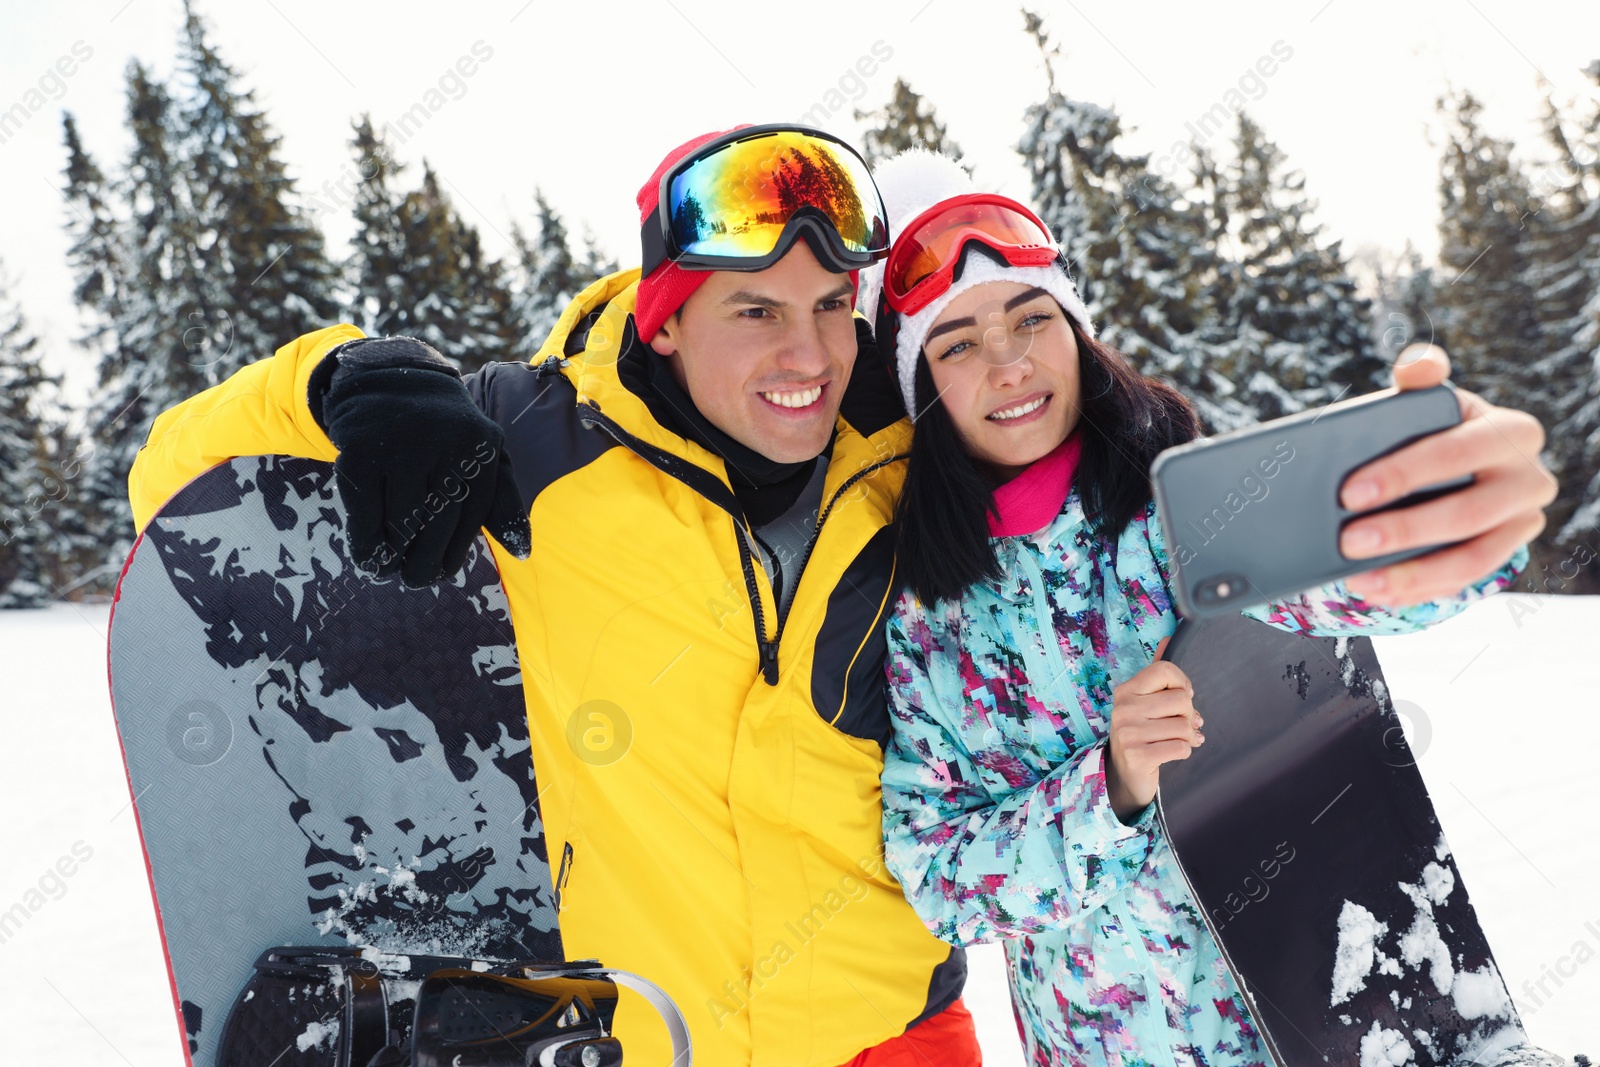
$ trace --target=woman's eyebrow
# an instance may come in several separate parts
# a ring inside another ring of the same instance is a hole
[[[970,316],[944,322],[932,328],[925,337],[925,343],[942,334],[953,330],[977,325],[976,319]],[[1048,291],[1040,287],[1034,286],[1014,296],[1003,305],[1003,311],[1008,312],[1042,295],[1049,295]]]
[[[924,340],[925,343],[944,333],[961,328],[977,325],[976,319],[971,316],[952,320],[938,324],[929,331]]]
[[[1035,285],[1013,297],[1003,305],[1003,310],[1007,312],[1041,295],[1049,295],[1046,290]]]

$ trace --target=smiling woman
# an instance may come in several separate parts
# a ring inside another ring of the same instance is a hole
[[[1124,358],[1094,339],[1070,281],[1058,267],[1003,268],[985,255],[971,254],[962,272],[963,288],[911,317],[896,339],[899,356],[918,351],[913,323],[928,318],[927,338],[914,365],[914,411],[919,412],[905,488],[897,510],[899,566],[910,587],[926,602],[953,595],[972,582],[995,575],[989,515],[995,488],[1075,436],[1082,451],[1076,468],[1099,489],[1085,499],[1086,514],[1105,529],[1118,530],[1146,503],[1149,485],[1137,465],[1149,463],[1163,448],[1195,438],[1200,428],[1188,403],[1171,387],[1136,374]]]
[[[1186,759],[1205,739],[1190,679],[1162,654],[1176,627],[1166,535],[1151,503],[1149,465],[1159,450],[1197,436],[1196,414],[1175,389],[1134,372],[1123,357],[1096,340],[1062,258],[1030,264],[1041,239],[993,216],[963,225],[977,195],[955,161],[917,151],[888,161],[876,174],[898,236],[883,269],[879,340],[892,345],[908,410],[919,416],[896,522],[902,589],[887,626],[889,698],[894,724],[882,781],[887,862],[927,927],[956,946],[1002,940],[1025,1053],[1033,1064],[1107,1065],[1173,1048],[1205,1067],[1244,1067],[1268,1061],[1261,1020],[1253,1016],[1183,880],[1153,804],[1163,765]],[[1508,585],[1529,558],[1523,547],[1452,596],[1400,608],[1369,603],[1338,583],[1248,610],[1246,616],[1290,633],[1333,636],[1417,631]],[[955,240],[923,242],[919,233],[957,232]],[[1018,203],[1003,218],[1032,216]],[[964,216],[954,232],[941,219]]]

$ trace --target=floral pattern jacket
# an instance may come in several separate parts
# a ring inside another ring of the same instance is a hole
[[[913,906],[933,933],[956,945],[1003,941],[1018,1028],[1031,1064],[1192,1067],[1270,1064],[1242,998],[1178,871],[1150,806],[1126,825],[1109,805],[1105,779],[1106,739],[1115,687],[1152,662],[1157,644],[1175,630],[1168,551],[1152,504],[1111,543],[1091,533],[1075,488],[1041,530],[994,539],[1003,578],[971,587],[958,599],[926,605],[907,592],[899,599],[888,627],[888,679],[895,730],[882,779],[887,860]],[[1368,604],[1339,583],[1245,612],[1269,626],[1312,635],[1381,635],[1420,630],[1509,585],[1528,560],[1524,546],[1498,571],[1451,599],[1395,609]]]

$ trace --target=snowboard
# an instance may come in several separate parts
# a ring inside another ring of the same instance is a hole
[[[255,456],[217,466],[183,488],[154,517],[133,547],[115,591],[108,642],[112,704],[188,1062],[193,1066],[361,1067],[386,1040],[407,1048],[419,1017],[417,1062],[501,1063],[509,1026],[532,1042],[539,1032],[595,1036],[595,1049],[572,1048],[548,1062],[620,1063],[609,1028],[617,983],[638,989],[670,1017],[677,1012],[641,982],[588,961],[564,966],[510,609],[488,544],[481,534],[461,571],[423,590],[358,571],[347,553],[344,516],[331,464],[286,456]],[[500,1051],[475,1051],[473,1027],[493,1017],[486,1039]]]
[[[1206,745],[1162,768],[1157,807],[1166,838],[1277,1065],[1359,1064],[1363,1067],[1485,1062],[1527,1040],[1447,844],[1369,638],[1301,637],[1239,615],[1181,621],[1165,653],[1193,682],[1195,705],[1205,717]]]

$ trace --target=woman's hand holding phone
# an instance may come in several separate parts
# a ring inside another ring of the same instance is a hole
[[[1475,394],[1457,389],[1463,420],[1457,425],[1406,446],[1351,473],[1342,487],[1341,504],[1353,510],[1374,509],[1402,498],[1417,488],[1472,473],[1475,484],[1422,504],[1363,517],[1347,524],[1341,535],[1341,550],[1348,559],[1365,558],[1423,545],[1454,541],[1461,543],[1347,579],[1347,587],[1370,602],[1397,606],[1450,596],[1501,567],[1518,546],[1536,538],[1546,524],[1543,509],[1556,498],[1556,481],[1540,458],[1546,436],[1537,418],[1522,411],[1487,404]],[[1394,369],[1394,384],[1399,390],[1425,389],[1443,382],[1451,370],[1448,356],[1439,346],[1418,344],[1402,353]]]
[[[1154,800],[1159,780],[1160,764],[1189,757],[1193,749],[1204,742],[1202,718],[1193,706],[1193,686],[1186,674],[1174,664],[1161,658],[1170,637],[1164,638],[1157,648],[1155,661],[1115,688],[1105,769],[1109,798],[1116,816],[1126,823]]]

